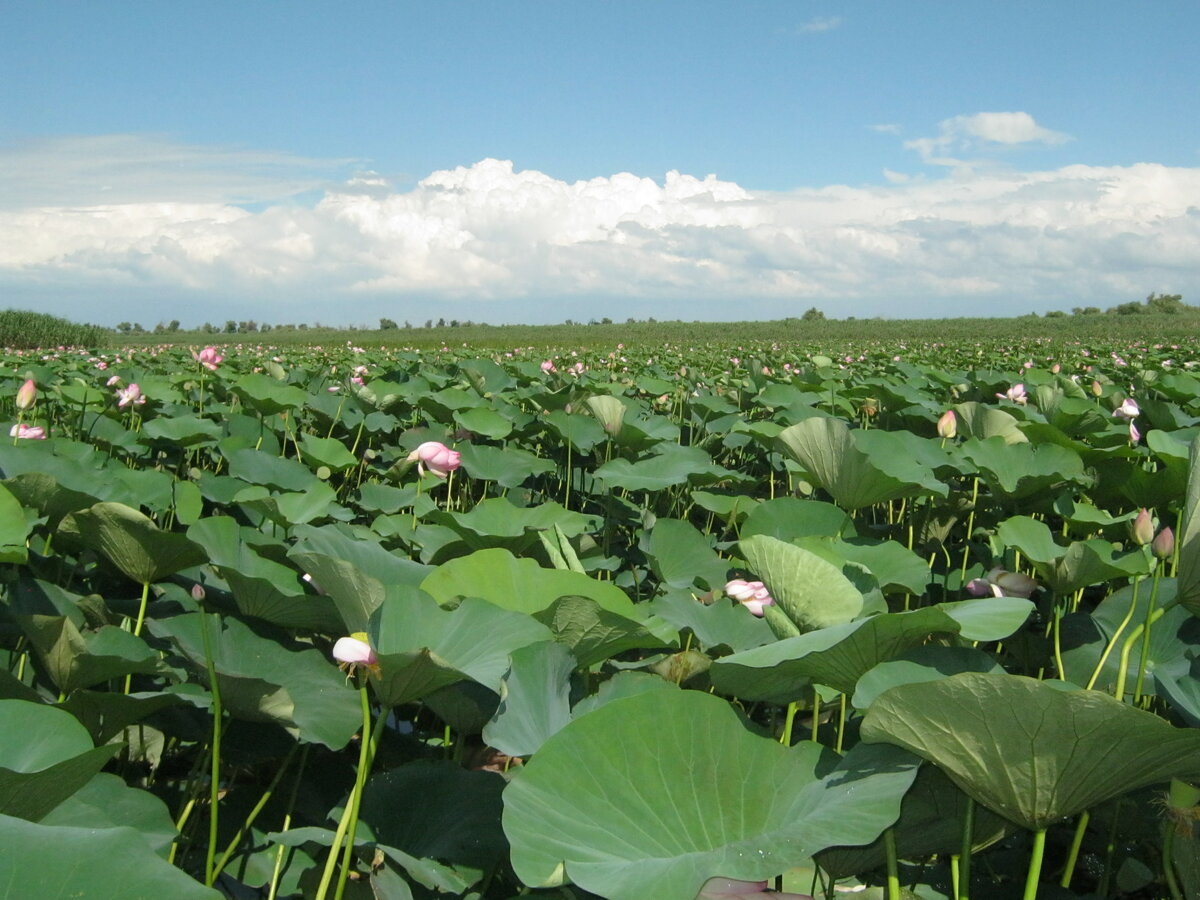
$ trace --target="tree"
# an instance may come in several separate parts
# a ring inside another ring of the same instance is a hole
[[[815,307],[810,307],[801,317],[803,321],[816,321],[825,319],[825,315],[822,311]]]
[[[227,320],[224,328],[224,332],[229,334],[236,333],[237,329],[237,322],[233,320]]]
[[[397,322],[388,318],[380,318],[379,323],[379,330],[393,330],[398,328]]]
[[[133,327],[131,322],[126,321],[118,323],[116,327],[117,330],[123,334],[127,334],[131,332]]]
[[[180,321],[176,319],[172,319],[167,326],[168,331],[173,333],[179,331],[181,327]]]
[[[1146,300],[1147,313],[1178,315],[1187,308],[1182,299],[1182,295],[1168,295],[1151,293]]]

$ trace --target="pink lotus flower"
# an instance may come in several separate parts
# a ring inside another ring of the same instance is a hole
[[[135,383],[131,383],[126,387],[118,390],[116,394],[118,398],[118,407],[122,408],[128,405],[142,405],[146,402],[146,398],[142,395],[139,386]]]
[[[957,433],[957,420],[956,415],[953,410],[947,410],[939,419],[937,423],[937,432],[939,437],[943,439],[953,439]]]
[[[1142,507],[1130,527],[1130,532],[1134,542],[1141,546],[1151,544],[1154,539],[1154,523],[1149,511]]]
[[[419,473],[423,475],[426,468],[439,478],[445,479],[449,474],[459,468],[461,464],[461,456],[459,452],[453,450],[439,442],[430,441],[421,444],[406,458],[410,462],[417,462]]]
[[[1141,433],[1137,428],[1134,421],[1130,419],[1128,427],[1130,442],[1132,444],[1136,444],[1140,441]]]
[[[352,676],[358,667],[364,667],[374,674],[378,675],[379,667],[376,654],[367,641],[365,633],[360,632],[353,635],[338,639],[333,647],[332,655],[339,663],[339,668],[344,670]]]
[[[1151,549],[1153,554],[1156,558],[1161,560],[1170,558],[1173,554],[1175,545],[1175,539],[1171,527],[1164,527],[1154,539],[1151,545]]]
[[[1137,403],[1131,398],[1126,397],[1123,401],[1121,405],[1111,414],[1116,417],[1131,421],[1140,414],[1140,409]]]
[[[10,436],[19,439],[31,439],[40,440],[46,438],[46,433],[44,428],[40,426],[31,426],[20,423],[10,428]]]
[[[775,601],[770,595],[768,590],[761,581],[746,581],[742,579],[735,579],[726,583],[724,589],[726,594],[743,605],[755,616],[762,617],[766,606],[773,605]]]
[[[995,396],[1000,399],[1007,399],[1017,404],[1024,405],[1027,403],[1027,395],[1023,383],[1016,383],[1009,388],[1004,394],[998,393]]]
[[[16,408],[23,411],[31,408],[34,404],[36,400],[37,394],[36,384],[33,379],[27,379],[18,390],[16,395],[15,402]]]
[[[767,900],[771,897],[780,898],[784,900],[813,900],[812,895],[804,895],[791,892],[767,892],[767,881],[754,882],[714,877],[707,880],[697,895],[696,900]]]
[[[215,371],[220,363],[224,360],[224,356],[220,354],[214,346],[208,346],[195,355],[194,353],[194,358],[210,371]]]
[[[556,367],[552,360],[546,359],[539,365],[542,371],[548,374],[553,373],[557,371]]]

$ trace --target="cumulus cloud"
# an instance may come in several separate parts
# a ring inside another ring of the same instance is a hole
[[[374,173],[344,180],[309,206],[281,202],[254,212],[224,201],[138,200],[70,206],[47,203],[0,210],[0,283],[8,289],[69,285],[102,291],[147,286],[236,299],[242,314],[265,320],[296,320],[295,307],[280,309],[276,298],[322,305],[355,322],[395,313],[413,298],[440,298],[456,316],[496,321],[556,321],[573,314],[570,303],[605,297],[596,315],[704,318],[763,318],[793,313],[797,305],[824,304],[835,315],[1009,314],[1066,305],[1109,305],[1157,290],[1190,293],[1200,273],[1200,170],[1146,164],[1124,167],[1071,166],[1051,171],[957,170],[938,178],[894,176],[877,187],[832,186],[781,192],[750,191],[730,181],[671,172],[659,180],[623,173],[570,183],[500,160],[486,159],[472,165],[434,172],[408,189],[398,189]],[[977,118],[960,132],[990,141],[1042,132]]]
[[[952,117],[939,123],[938,135],[931,137],[919,138],[905,142],[904,147],[917,151],[925,162],[938,165],[961,166],[966,164],[963,160],[946,155],[953,152],[962,153],[986,152],[990,148],[1028,144],[1056,145],[1072,140],[1069,135],[1040,126],[1028,112],[1017,111],[1013,112],[983,112]]]

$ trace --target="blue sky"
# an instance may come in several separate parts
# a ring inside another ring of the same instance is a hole
[[[1200,68],[1194,47],[1200,4],[1189,2],[769,2],[359,2],[110,2],[5,3],[0,16],[0,302],[97,322],[243,319],[374,324],[378,318],[545,322],[573,318],[779,318],[816,305],[834,317],[1018,314],[1081,305],[1107,306],[1166,290],[1200,303]]]

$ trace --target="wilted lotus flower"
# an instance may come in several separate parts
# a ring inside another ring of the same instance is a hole
[[[146,402],[146,398],[142,396],[139,386],[135,383],[130,383],[127,387],[120,389],[115,393],[118,398],[118,407],[121,408],[131,404],[136,405],[142,405]]]
[[[957,431],[957,420],[956,415],[953,410],[947,410],[939,419],[937,423],[937,432],[939,437],[943,439],[952,439],[956,437]]]
[[[34,404],[36,400],[37,394],[36,384],[33,379],[27,379],[18,390],[16,394],[15,403],[17,409],[22,411],[30,409]]]
[[[992,587],[992,592],[996,596],[1024,598],[1028,599],[1039,586],[1036,580],[1030,576],[1019,572],[1013,572],[999,568],[995,568],[987,574],[987,581]]]
[[[767,892],[767,881],[754,882],[714,877],[707,880],[697,895],[696,900],[767,900],[771,897],[780,898],[784,900],[813,900],[812,895],[804,895],[791,892]]]
[[[10,428],[10,436],[19,439],[33,439],[40,440],[46,438],[46,433],[44,428],[40,426],[31,426],[20,423]]]
[[[742,579],[735,579],[727,582],[724,589],[726,594],[743,605],[755,616],[762,617],[766,606],[773,605],[775,601],[770,595],[762,581],[752,581],[748,582]]]
[[[1121,405],[1111,414],[1116,417],[1131,421],[1141,413],[1137,403],[1131,398],[1126,397],[1123,401]]]
[[[1027,395],[1023,383],[1016,383],[1009,388],[1004,394],[998,393],[995,396],[1000,399],[1007,399],[1015,403],[1022,405],[1027,403]]]
[[[445,479],[452,472],[461,466],[461,456],[459,452],[453,450],[439,442],[430,441],[421,444],[406,458],[410,462],[417,462],[419,473],[423,475],[426,468],[439,478]]]
[[[211,371],[215,371],[224,358],[217,350],[214,346],[207,346],[197,354],[193,355],[203,366]]]
[[[1154,539],[1151,545],[1151,551],[1156,558],[1162,560],[1169,559],[1173,554],[1175,543],[1175,539],[1171,527],[1164,527]]]
[[[379,669],[378,661],[375,653],[367,641],[367,636],[363,631],[347,637],[340,638],[335,644],[332,651],[332,655],[339,663],[339,668],[345,670],[349,675],[353,675],[358,667],[363,667],[373,674],[378,675]]]
[[[1145,546],[1152,543],[1154,536],[1154,526],[1152,518],[1147,509],[1142,507],[1130,526],[1130,532],[1133,539],[1139,546]]]

